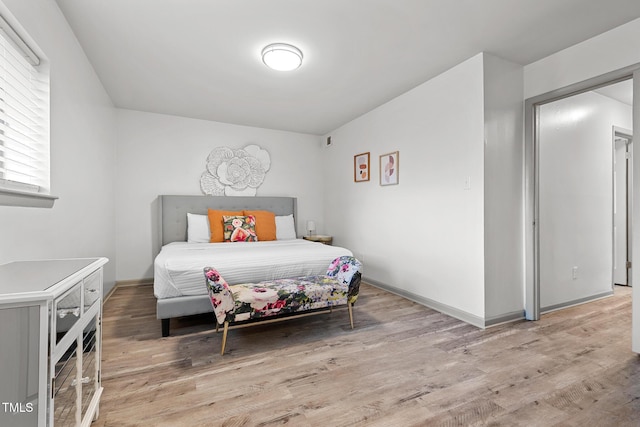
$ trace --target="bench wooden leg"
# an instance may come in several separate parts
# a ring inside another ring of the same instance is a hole
[[[224,325],[222,342],[221,355],[224,355],[226,344],[227,335],[228,331],[229,322],[227,321],[225,321]]]
[[[220,332],[219,331],[219,324],[216,319],[216,333]]]
[[[349,315],[350,319],[351,329],[354,329],[353,318],[352,305],[351,303],[347,303],[348,307]]]

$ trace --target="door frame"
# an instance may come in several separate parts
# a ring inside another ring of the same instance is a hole
[[[634,65],[533,97],[525,100],[525,145],[524,149],[525,173],[524,187],[525,193],[525,298],[525,319],[530,320],[540,320],[540,265],[539,206],[539,110],[540,106],[575,95],[634,78],[635,72],[634,95],[640,87],[640,63]],[[640,110],[636,105],[640,106],[640,99],[634,96],[633,107],[635,121],[636,112]],[[629,269],[629,283],[631,286],[632,269]],[[636,198],[634,193],[631,205]],[[632,172],[634,177],[640,175]],[[633,239],[631,245],[632,249],[634,245]]]

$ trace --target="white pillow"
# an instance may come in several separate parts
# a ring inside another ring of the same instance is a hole
[[[210,227],[209,222],[208,215],[204,215],[187,213],[187,233],[188,243],[210,243]]]
[[[276,232],[276,240],[287,240],[296,239],[297,237],[294,223],[293,214],[285,216],[275,216]]]

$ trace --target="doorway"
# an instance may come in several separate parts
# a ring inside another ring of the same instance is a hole
[[[612,295],[614,280],[614,271],[619,272],[626,268],[627,257],[626,220],[626,147],[617,151],[624,158],[617,164],[612,147],[612,125],[625,128],[632,128],[632,102],[614,95],[622,90],[632,94],[631,79],[594,90],[589,90],[540,105],[537,111],[538,192],[537,203],[539,214],[538,236],[539,242],[539,256],[538,260],[541,312],[550,311]],[[617,250],[614,240],[625,246],[624,251]],[[615,165],[624,179],[616,180]],[[614,225],[620,219],[618,230],[622,233],[614,233]],[[615,268],[614,260],[623,264],[625,268]],[[615,187],[625,193],[616,198]],[[614,215],[616,204],[623,207]]]
[[[576,95],[600,89],[613,84],[629,80],[637,96],[634,103],[638,102],[640,85],[633,86],[632,79],[635,73],[635,80],[640,82],[640,72],[636,72],[639,66],[635,65],[614,72],[525,100],[525,244],[525,317],[529,320],[539,320],[541,311],[540,268],[541,249],[540,242],[540,164],[538,139],[540,131],[540,109],[544,105]],[[612,193],[606,203],[609,209],[608,232],[608,272],[607,282],[610,290],[613,288],[613,237]],[[562,270],[563,274],[570,279],[584,277],[584,270],[574,264]],[[609,168],[612,162],[611,131],[611,124],[607,135],[601,139],[608,147]],[[640,189],[640,184],[633,187],[631,200],[638,200]],[[640,110],[635,109],[633,115],[634,122],[640,127]],[[636,341],[640,344],[640,328],[634,328],[634,348]],[[612,169],[607,178],[610,192],[613,192]],[[635,247],[635,235],[632,240],[627,239],[628,248]],[[632,270],[628,269],[627,283],[632,284]],[[635,223],[635,218],[628,214],[628,223]],[[632,170],[640,166],[635,164],[628,169]],[[582,151],[575,151],[575,155],[580,155]],[[589,263],[583,262],[583,266],[589,267]],[[640,311],[633,315],[640,317]],[[636,331],[639,339],[635,341]],[[634,203],[627,203],[630,208]],[[630,228],[626,231],[631,235]],[[637,303],[634,298],[634,308]]]

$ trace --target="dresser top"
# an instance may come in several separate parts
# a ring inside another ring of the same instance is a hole
[[[75,259],[18,261],[0,265],[0,296],[7,295],[42,293],[52,289],[67,279],[76,280],[82,276],[83,271],[88,270],[87,274],[108,262],[106,258],[78,258]]]

